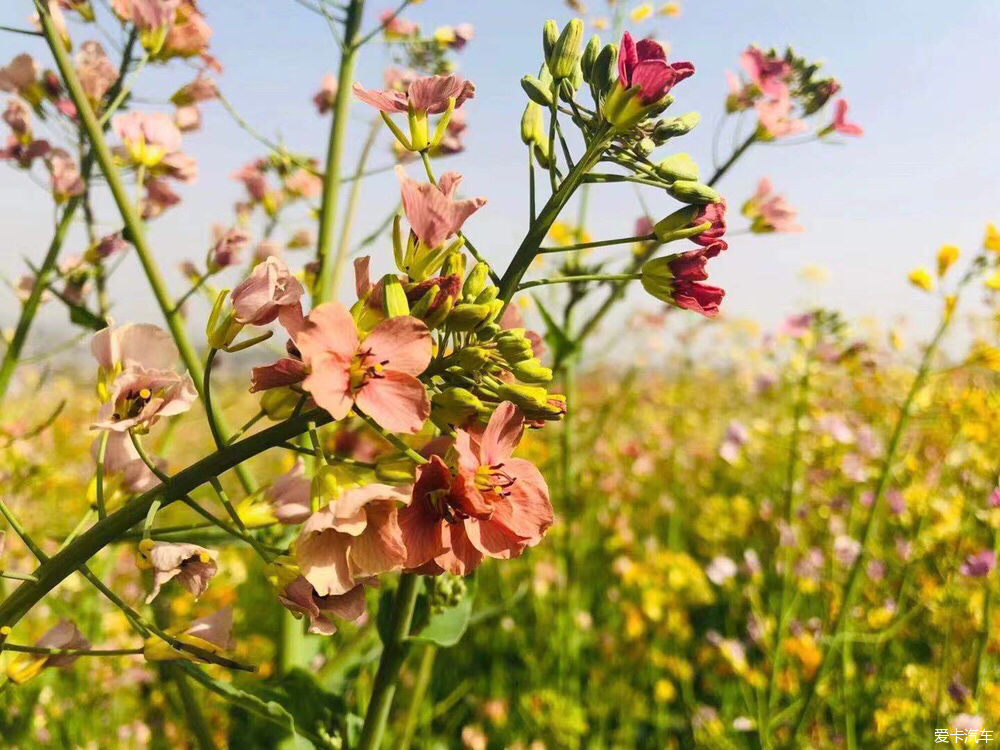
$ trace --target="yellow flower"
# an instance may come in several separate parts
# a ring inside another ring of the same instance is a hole
[[[659,14],[674,18],[675,17],[679,17],[681,13],[681,7],[679,3],[675,2],[671,2],[663,5],[658,11]]]
[[[889,341],[892,348],[896,351],[902,350],[904,343],[904,339],[900,330],[894,327],[889,334]]]
[[[988,288],[992,290],[996,290],[1000,291],[1000,271],[996,271],[991,277],[986,280],[985,284]]]
[[[630,20],[634,23],[639,23],[648,19],[653,15],[653,7],[652,3],[643,3],[632,10],[630,14]]]
[[[808,283],[820,284],[827,283],[830,279],[830,272],[824,267],[814,264],[810,264],[803,267],[800,272],[800,278]]]
[[[655,682],[654,691],[655,700],[660,703],[669,703],[673,701],[676,696],[676,689],[672,682],[666,679],[660,679]]]
[[[938,272],[938,277],[943,277],[954,263],[957,261],[960,255],[960,250],[957,246],[945,245],[940,248],[937,258]]]
[[[984,248],[996,253],[1000,253],[1000,231],[993,223],[989,223],[986,229],[986,233],[983,244]]]
[[[607,18],[602,16],[603,17],[597,17],[592,20],[592,25],[595,30],[606,30],[609,26],[609,22]]]
[[[908,278],[913,285],[926,291],[931,291],[934,287],[934,280],[932,275],[926,268],[917,268],[909,273]]]
[[[455,32],[453,28],[449,26],[444,26],[437,29],[434,34],[435,41],[444,46],[447,46],[455,41]]]

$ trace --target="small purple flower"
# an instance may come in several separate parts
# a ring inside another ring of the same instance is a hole
[[[984,578],[990,574],[996,567],[996,556],[994,550],[983,550],[967,557],[960,567],[961,575],[971,578]]]

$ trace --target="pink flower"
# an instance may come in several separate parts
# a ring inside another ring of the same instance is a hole
[[[148,369],[169,369],[175,365],[179,357],[179,353],[169,333],[152,324],[127,324],[119,327],[108,327],[96,333],[91,340],[91,351],[100,368],[108,373],[136,367]]]
[[[315,174],[303,168],[298,168],[284,179],[285,188],[294,195],[309,198],[313,198],[319,196],[322,190],[322,180]]]
[[[0,160],[15,160],[20,167],[26,169],[31,167],[34,159],[45,157],[51,150],[48,142],[44,140],[32,140],[26,145],[13,135],[8,138],[8,146],[0,150]]]
[[[12,59],[9,64],[0,68],[0,91],[22,94],[38,80],[38,66],[34,59],[27,53],[21,53]]]
[[[755,107],[761,127],[765,130],[768,135],[774,138],[778,138],[796,134],[805,130],[807,126],[803,120],[792,117],[792,101],[787,92],[782,97],[774,99],[766,99],[756,102]]]
[[[179,151],[166,154],[159,163],[159,169],[163,171],[166,175],[179,181],[188,183],[196,181],[198,170],[197,161],[191,156]]]
[[[219,72],[223,69],[215,59],[208,55],[207,51],[212,31],[202,15],[196,8],[193,0],[182,0],[174,23],[167,35],[162,52],[183,57],[191,57],[199,54],[208,66]]]
[[[777,99],[785,96],[788,90],[787,81],[792,72],[791,65],[782,58],[767,54],[755,46],[751,46],[740,55],[740,63],[753,83],[768,97]]]
[[[455,74],[424,77],[412,81],[406,91],[392,90],[368,90],[356,82],[352,88],[358,99],[385,113],[407,113],[411,106],[415,111],[433,114],[440,114],[448,108],[450,99],[455,98],[455,109],[459,108],[466,100],[475,97],[475,87],[472,83]]]
[[[847,116],[848,104],[846,99],[840,99],[835,104],[834,120],[830,126],[834,131],[843,135],[852,136],[863,136],[863,130],[860,126],[847,122],[846,117]]]
[[[303,286],[292,274],[282,260],[269,256],[265,261],[255,266],[249,277],[237,286],[233,291],[231,297],[234,315],[237,322],[250,325],[262,326],[272,322],[288,308],[298,307],[297,316],[302,317],[300,300],[304,292]]]
[[[305,474],[305,466],[303,461],[297,460],[292,470],[274,480],[266,495],[272,506],[275,516],[280,523],[287,525],[296,525],[305,521],[311,515],[311,481]]]
[[[353,318],[339,303],[324,303],[313,309],[296,338],[296,344],[310,373],[301,386],[336,420],[345,418],[354,404],[388,431],[416,433],[430,414],[430,403],[423,385],[416,377],[425,370],[431,359],[431,337],[425,324],[407,315],[381,321],[362,342]]]
[[[414,233],[427,248],[435,248],[441,246],[447,238],[458,233],[467,218],[485,205],[486,199],[482,197],[455,201],[454,195],[463,177],[457,173],[447,172],[442,175],[437,186],[430,183],[419,183],[409,178],[402,167],[396,166],[396,173],[401,183],[402,202],[405,215]]]
[[[327,73],[322,77],[320,89],[313,97],[313,101],[320,115],[326,114],[335,104],[338,88],[338,80],[334,75]]]
[[[106,259],[126,250],[128,245],[123,238],[122,232],[119,231],[100,238],[94,247],[94,251],[99,258]]]
[[[384,31],[386,35],[403,36],[410,36],[419,32],[419,24],[405,20],[398,16],[397,12],[392,10],[384,10],[379,15],[379,19]]]
[[[365,597],[363,585],[357,585],[344,594],[320,596],[304,576],[299,576],[285,587],[278,597],[282,605],[292,612],[308,616],[310,623],[308,632],[321,635],[331,635],[336,632],[336,626],[324,615],[328,613],[352,622],[360,619],[365,614]]]
[[[243,229],[234,227],[223,231],[216,230],[216,241],[210,254],[210,265],[217,269],[225,268],[239,262],[244,251],[251,241],[249,233]]]
[[[192,594],[197,598],[206,591],[210,580],[217,572],[217,553],[193,544],[161,542],[152,542],[148,540],[140,543],[140,567],[147,567],[153,571],[154,579],[153,588],[146,600],[146,604],[152,602],[158,595],[163,585],[175,578]]]
[[[121,432],[135,428],[148,429],[162,417],[173,416],[186,412],[197,398],[197,393],[189,375],[181,375],[171,370],[148,370],[140,368],[130,368],[117,377],[108,401],[102,405],[98,413],[98,421],[93,424],[93,428]]]
[[[143,219],[150,219],[158,216],[168,209],[178,204],[181,200],[180,196],[175,193],[166,179],[155,179],[148,179],[145,183],[146,194],[141,203]]]
[[[172,24],[182,0],[112,0],[112,7],[115,13],[123,20],[131,22],[143,30],[153,30]]]
[[[361,488],[349,490],[324,508],[312,514],[305,523],[295,543],[295,556],[304,577],[315,589],[317,596],[345,595],[367,578],[401,568],[406,560],[406,553],[397,517],[397,506],[408,501],[408,495],[388,485],[372,484]]]
[[[174,123],[181,132],[190,132],[199,129],[202,121],[200,108],[196,104],[192,104],[178,107],[175,112],[174,119]]]
[[[707,260],[716,256],[727,247],[725,242],[719,240],[708,246],[695,250],[653,259],[644,265],[641,283],[651,295],[669,304],[698,313],[709,318],[717,317],[720,305],[726,292],[719,288],[698,283],[708,278],[706,267]]]
[[[477,567],[485,557],[508,559],[519,555],[526,547],[537,545],[554,520],[547,485],[538,469],[528,461],[511,457],[523,434],[525,417],[513,403],[503,402],[496,410],[483,432],[457,431],[458,470],[454,474],[439,456],[432,456],[430,462],[419,467],[411,504],[399,512],[399,521],[407,551],[406,569],[439,574],[443,569],[464,576]]]
[[[232,178],[242,182],[251,198],[255,201],[260,201],[264,199],[268,191],[267,179],[263,171],[264,164],[259,160],[245,165],[233,174]]]
[[[252,393],[284,386],[289,386],[303,382],[309,373],[304,363],[299,358],[287,357],[278,360],[272,364],[251,368],[250,391]]]
[[[75,57],[74,61],[82,87],[85,93],[92,102],[100,102],[108,90],[118,78],[118,72],[115,66],[107,56],[101,44],[96,41],[85,41]]]
[[[218,87],[215,80],[210,76],[199,73],[194,80],[183,86],[171,97],[171,101],[177,106],[183,106],[211,100],[217,98],[219,94]]]
[[[15,684],[23,684],[37,675],[41,670],[51,667],[66,669],[76,661],[79,655],[37,654],[26,654],[15,658],[7,667],[7,677]],[[35,644],[39,648],[58,650],[90,650],[91,643],[80,633],[75,624],[63,618],[58,624],[44,634]]]
[[[129,112],[113,117],[112,128],[131,150],[144,146],[155,148],[161,157],[180,150],[182,139],[180,132],[168,114],[159,112]]]
[[[639,98],[644,105],[659,101],[668,94],[672,87],[694,73],[694,65],[689,62],[680,62],[668,64],[665,50],[659,43],[651,39],[642,39],[637,44],[627,30],[622,37],[618,61],[619,82],[625,90],[637,85],[640,89]]]
[[[985,578],[996,568],[996,556],[994,551],[986,549],[975,554],[968,556],[964,562],[960,565],[960,571],[963,576],[974,578]]]
[[[63,201],[70,197],[82,194],[84,190],[84,184],[77,166],[72,157],[64,149],[58,148],[50,151],[47,158],[51,179],[51,188],[57,202]]]
[[[750,230],[756,233],[781,232],[795,232],[802,231],[802,227],[795,223],[797,212],[787,201],[784,196],[774,194],[770,181],[766,178],[762,178],[755,193],[743,206],[742,213],[753,221]]]
[[[31,127],[31,113],[23,102],[16,98],[9,98],[3,116],[3,120],[11,129],[14,134],[22,138],[30,137]]]
[[[707,222],[711,224],[710,228],[691,238],[693,242],[703,246],[709,246],[722,238],[726,231],[726,203],[723,201],[716,204],[708,204],[700,208],[691,223],[692,226],[698,226]]]

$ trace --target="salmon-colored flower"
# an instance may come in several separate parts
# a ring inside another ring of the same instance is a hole
[[[65,655],[54,654],[42,655],[33,654],[16,657],[7,667],[7,676],[14,684],[22,684],[33,678],[43,669],[53,667],[66,669],[80,657],[71,654]],[[90,650],[91,643],[82,635],[74,623],[64,618],[36,642],[36,647],[58,650]]]
[[[282,315],[295,315],[301,318],[301,305],[300,300],[304,292],[303,286],[292,274],[283,261],[272,256],[255,266],[249,277],[234,289],[231,296],[235,321],[243,324],[261,326],[270,323]],[[284,311],[298,306],[298,311]]]
[[[121,19],[132,23],[141,29],[152,30],[167,26],[173,23],[177,11],[182,0],[112,0],[112,7],[114,11]]]
[[[862,136],[864,131],[861,127],[856,124],[847,122],[847,116],[848,104],[846,99],[839,99],[834,106],[834,118],[833,122],[829,127],[834,131],[842,135],[855,136]]]
[[[430,183],[419,183],[408,176],[402,167],[396,166],[396,173],[401,183],[402,202],[405,215],[414,233],[425,247],[434,248],[441,246],[447,238],[458,233],[466,219],[487,203],[486,199],[482,197],[460,200],[455,200],[455,194],[462,179],[460,174],[448,171],[442,175],[437,186]]]
[[[188,625],[166,629],[167,634],[175,638],[183,644],[216,654],[230,650],[232,646],[232,635],[233,617],[231,608],[227,607],[210,615],[195,620]],[[144,656],[149,661],[166,661],[179,660],[202,661],[199,657],[175,647],[158,636],[152,635],[144,642]]]
[[[365,602],[364,585],[358,584],[344,594],[320,596],[313,585],[303,576],[299,576],[285,587],[278,595],[280,603],[292,612],[304,615],[310,619],[309,632],[321,635],[331,635],[336,632],[336,626],[324,615],[331,614],[348,621],[358,621],[365,613]]]
[[[156,542],[145,540],[139,544],[140,567],[152,570],[154,577],[154,587],[145,601],[150,604],[158,595],[163,585],[176,578],[187,590],[197,598],[207,590],[209,582],[218,570],[216,562],[217,553],[198,545],[182,543]]]
[[[6,66],[0,67],[0,91],[23,94],[38,81],[39,72],[36,61],[27,53],[21,53],[12,59]]]
[[[438,115],[448,109],[450,98],[455,100],[454,108],[458,108],[468,99],[475,98],[475,85],[455,74],[419,78],[411,82],[405,91],[394,89],[382,90],[368,90],[356,82],[353,87],[355,97],[385,113],[407,113],[412,106],[414,111]]]
[[[484,431],[458,430],[456,442],[458,466],[454,473],[439,456],[432,456],[430,462],[419,467],[411,504],[399,512],[399,521],[407,551],[406,568],[426,573],[439,573],[444,570],[465,576],[479,565],[484,557],[509,558],[518,556],[526,547],[537,545],[554,520],[545,479],[531,462],[511,457],[524,431],[524,416],[514,404],[505,402],[498,406]]]
[[[104,95],[117,79],[118,72],[115,66],[107,56],[103,47],[99,42],[91,40],[83,43],[74,60],[82,88],[92,102],[100,102]]]
[[[760,125],[769,137],[778,138],[796,134],[805,130],[807,126],[803,120],[793,117],[792,112],[792,101],[787,91],[780,98],[766,99],[756,102],[755,107]]]
[[[753,83],[759,88],[762,93],[771,98],[782,98],[788,91],[787,81],[792,73],[791,65],[784,59],[771,54],[766,54],[755,46],[750,46],[740,55],[740,63]]]
[[[182,134],[168,114],[159,112],[130,112],[113,117],[112,122],[112,129],[123,140],[128,157],[133,161],[148,167],[156,166],[167,155],[181,150]]]
[[[334,75],[327,73],[322,77],[319,91],[314,95],[313,100],[319,114],[322,115],[330,111],[336,100],[338,88],[338,80]]]
[[[8,99],[6,108],[2,117],[3,121],[10,127],[12,132],[21,139],[26,139],[30,138],[31,130],[31,113],[25,104],[20,100],[16,98]]]
[[[298,460],[292,470],[274,480],[266,495],[271,504],[275,516],[280,523],[287,525],[296,525],[305,521],[311,514],[311,481],[305,474],[305,466],[303,461]]]
[[[305,579],[312,585],[319,596],[347,594],[365,579],[401,568],[407,558],[397,517],[397,506],[410,500],[406,493],[387,485],[372,484],[360,488],[349,490],[325,507],[311,515],[304,525],[295,543],[295,557]]]
[[[725,294],[724,290],[699,283],[708,278],[706,267],[707,260],[719,254],[727,246],[723,241],[717,241],[711,245],[688,252],[665,256],[648,261],[643,267],[641,282],[646,291],[656,298],[675,306],[696,312],[710,318],[716,317]]]
[[[416,433],[430,414],[430,403],[423,384],[415,377],[426,369],[431,359],[431,337],[426,325],[415,318],[404,316],[382,320],[362,342],[350,312],[338,303],[324,303],[312,310],[295,340],[309,373],[302,386],[336,421],[345,417],[354,404],[388,431]]]
[[[622,37],[618,60],[619,83],[625,90],[635,86],[640,88],[639,99],[644,104],[650,104],[660,100],[678,83],[694,74],[694,65],[689,62],[668,63],[666,52],[661,44],[651,39],[642,39],[637,44],[627,30]]]
[[[795,232],[802,231],[802,227],[795,223],[797,212],[787,201],[784,196],[775,194],[771,182],[766,178],[762,178],[759,182],[755,194],[746,202],[742,208],[743,215],[752,220],[751,230],[755,233],[784,232]]]
[[[62,202],[70,197],[82,194],[85,188],[80,172],[74,159],[62,148],[49,150],[46,160],[50,171],[52,192],[57,202]]]

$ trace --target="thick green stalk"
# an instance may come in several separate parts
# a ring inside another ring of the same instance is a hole
[[[36,2],[44,35],[71,98],[75,105],[95,158],[103,173],[154,295],[183,360],[193,379],[200,396],[204,397],[203,388],[203,367],[185,327],[181,316],[169,293],[145,233],[145,226],[128,194],[126,187],[116,167],[101,126],[98,122],[46,5]],[[237,467],[237,474],[246,491],[251,492],[254,488],[249,474],[244,467]],[[206,415],[210,422],[214,422],[224,436],[228,434],[220,416],[213,410],[206,408]]]
[[[348,119],[352,94],[351,90],[359,48],[358,37],[364,6],[364,0],[351,0],[346,9],[343,43],[339,69],[338,86],[329,139],[326,163],[323,179],[323,190],[317,242],[317,256],[320,266],[315,285],[314,302],[318,303],[329,300],[336,291],[336,261],[332,256],[339,192],[341,167],[348,128]]]
[[[120,509],[97,523],[39,567],[35,573],[38,582],[21,584],[0,605],[0,626],[12,626],[53,588],[107,545],[125,534],[135,526],[143,522],[152,503],[159,498],[163,506],[182,498],[209,480],[266,450],[304,433],[310,421],[320,425],[330,422],[330,416],[320,409],[299,415],[253,435],[212,454],[174,475],[165,483],[130,501]]]
[[[536,256],[543,241],[552,226],[585,176],[599,160],[611,138],[609,131],[603,131],[596,134],[584,154],[567,175],[550,197],[523,239],[510,264],[500,280],[500,298],[508,304],[518,288],[521,279]]]
[[[393,602],[393,614],[376,675],[371,697],[368,706],[358,750],[377,750],[380,746],[395,692],[400,670],[409,650],[408,638],[419,587],[420,580],[417,575],[405,573],[400,576],[400,580]]]

